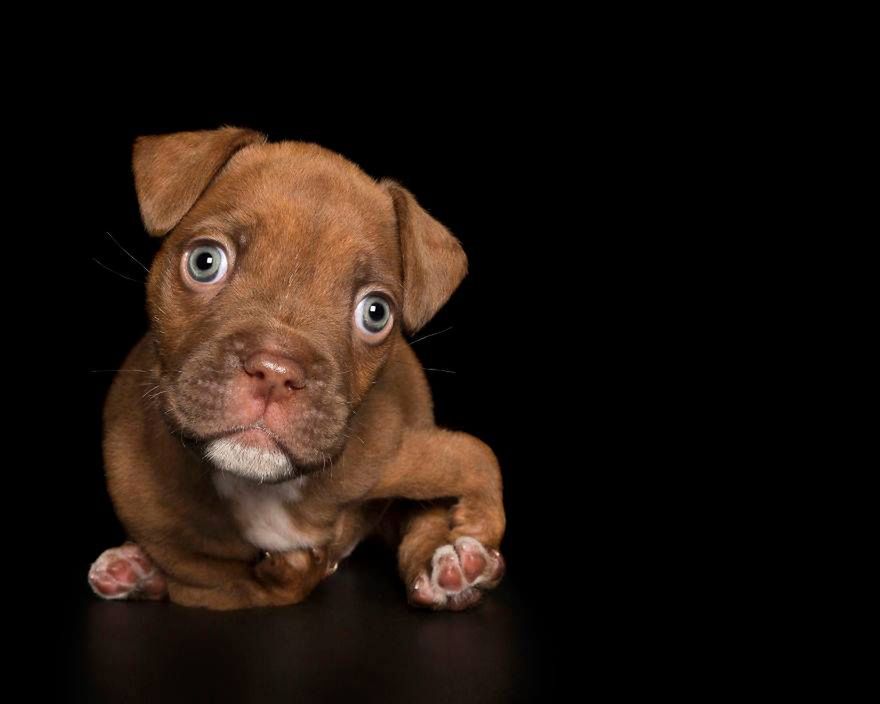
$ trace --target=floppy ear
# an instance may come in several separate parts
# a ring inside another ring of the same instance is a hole
[[[403,296],[402,313],[404,328],[409,333],[415,332],[428,322],[449,298],[467,273],[467,259],[459,241],[442,225],[428,214],[408,191],[395,182],[383,179],[382,184],[392,197],[396,214],[403,266]]]
[[[133,165],[135,184],[143,222],[150,235],[161,236],[170,231],[190,209],[217,173],[238,150],[250,144],[267,141],[265,136],[254,131],[230,127],[214,130],[183,132],[166,135],[138,137],[135,142],[133,152]]]

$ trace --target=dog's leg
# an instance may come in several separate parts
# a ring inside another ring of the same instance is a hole
[[[325,552],[316,550],[298,550],[285,553],[266,554],[255,564],[234,560],[220,560],[198,556],[197,560],[176,566],[173,576],[168,577],[168,588],[171,601],[181,605],[223,610],[296,604],[303,601],[320,582],[324,578],[333,572],[333,566],[328,564]]]
[[[469,435],[436,429],[407,431],[397,457],[385,470],[380,481],[370,493],[370,497],[397,497],[426,500],[448,497],[456,500],[451,509],[435,506],[419,510],[405,522],[398,554],[401,573],[407,585],[409,601],[414,604],[439,609],[461,610],[479,602],[482,590],[496,586],[504,573],[504,562],[498,550],[505,526],[500,473],[494,454],[486,445]]]
[[[322,551],[304,550],[263,556],[256,564],[234,559],[224,560],[202,555],[190,555],[175,551],[171,554],[165,546],[151,546],[145,551],[136,544],[130,543],[105,551],[91,567],[88,580],[96,594],[107,599],[169,599],[177,604],[215,609],[232,609],[293,604],[302,601],[322,579],[333,571]],[[155,562],[147,556],[148,552],[156,557]],[[156,563],[166,568],[161,570]]]

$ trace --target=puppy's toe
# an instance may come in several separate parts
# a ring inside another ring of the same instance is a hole
[[[450,545],[444,545],[436,550],[432,559],[432,573],[435,586],[448,592],[457,592],[466,584],[458,556],[454,548]]]
[[[470,537],[460,537],[455,542],[455,549],[460,561],[464,575],[471,585],[480,580],[484,581],[491,562],[490,556],[480,542]]]
[[[155,566],[147,555],[135,543],[127,543],[119,547],[106,550],[92,565],[89,571],[88,580],[93,591],[99,596],[106,599],[145,599],[156,600],[165,598],[167,594],[167,585],[164,576]]]
[[[416,579],[412,585],[408,593],[408,599],[414,606],[429,607],[433,607],[438,600],[440,595],[435,592],[431,584],[431,580],[426,572],[422,572]]]
[[[462,571],[470,586],[479,586],[484,589],[494,587],[502,578],[504,571],[504,561],[500,553],[496,550],[487,550],[478,540],[464,535],[455,541],[455,549],[462,567]]]

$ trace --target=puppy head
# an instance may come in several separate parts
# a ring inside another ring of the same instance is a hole
[[[248,130],[228,128],[137,139],[134,149],[135,182],[144,223],[149,234],[165,237],[148,278],[148,303],[153,338],[160,366],[160,388],[154,396],[172,427],[198,444],[216,467],[259,481],[279,481],[321,468],[343,449],[351,416],[370,389],[395,344],[401,344],[401,330],[412,333],[427,322],[457,287],[466,272],[466,258],[457,240],[419,206],[411,194],[393,182],[376,182],[342,157],[311,144],[289,142],[268,144],[263,136]]]

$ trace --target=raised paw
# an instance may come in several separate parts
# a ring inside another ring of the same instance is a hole
[[[425,607],[458,611],[471,607],[481,600],[482,590],[494,588],[501,580],[505,567],[503,558],[497,550],[488,550],[476,539],[469,537],[459,537],[454,544],[441,545],[434,552],[429,569],[420,573],[410,588],[409,599],[412,604]]]
[[[159,600],[167,597],[167,586],[165,577],[138,545],[128,542],[121,546],[104,551],[92,565],[88,574],[88,581],[94,593],[105,599],[136,599]]]

